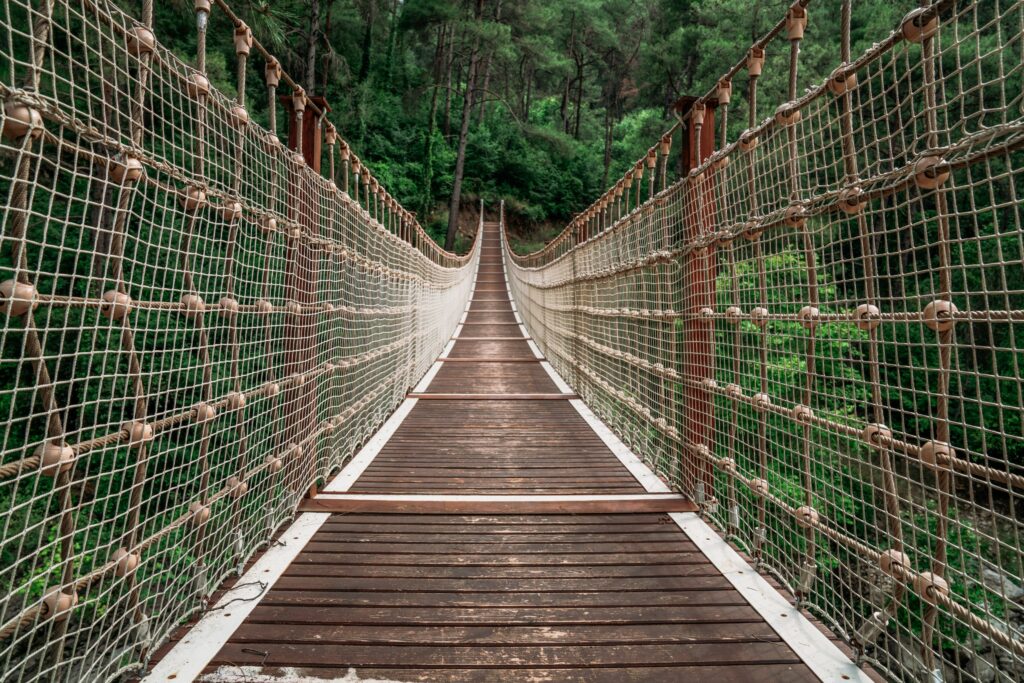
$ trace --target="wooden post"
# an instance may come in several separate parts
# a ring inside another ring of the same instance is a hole
[[[297,444],[315,429],[317,416],[315,406],[316,385],[312,379],[306,378],[300,383],[294,379],[312,371],[315,360],[316,333],[320,314],[317,301],[319,250],[310,240],[320,236],[319,204],[320,200],[314,176],[309,171],[320,173],[323,132],[318,124],[319,115],[313,105],[323,113],[331,110],[323,97],[308,97],[301,118],[294,109],[292,96],[280,98],[289,114],[289,148],[297,151],[301,124],[301,152],[306,166],[292,165],[290,173],[290,217],[301,227],[298,235],[289,230],[286,287],[289,300],[298,306],[289,305],[285,321],[285,380],[287,384],[283,393],[285,410],[285,442]],[[295,492],[306,491],[315,480],[316,457],[311,443],[298,461],[289,463],[290,468],[283,480]]]
[[[317,112],[331,113],[331,109],[324,98],[320,96],[309,96],[302,118],[302,154],[308,165],[318,174],[321,170],[321,162],[323,139],[322,131],[318,130],[317,123],[320,116]],[[296,112],[292,108],[292,95],[281,95],[280,100],[289,114],[288,143],[289,149],[297,150],[297,139]]]
[[[685,256],[682,265],[683,313],[687,316],[683,332],[681,366],[688,381],[684,383],[684,413],[683,438],[695,447],[705,446],[713,455],[713,396],[702,384],[703,380],[715,378],[714,320],[700,316],[702,309],[715,307],[715,246],[710,246],[702,250],[696,250]],[[691,114],[699,99],[685,96],[675,104],[676,113],[688,123],[680,136],[682,169],[685,175],[705,160],[715,150],[714,105],[706,104],[702,119]],[[682,225],[680,238],[684,244],[691,243],[714,227],[714,174],[705,171],[702,177],[690,176],[686,211]],[[713,498],[714,467],[710,461],[701,461],[695,456],[690,459],[693,491],[703,482],[707,501]]]

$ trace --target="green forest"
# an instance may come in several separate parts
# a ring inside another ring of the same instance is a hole
[[[490,204],[504,198],[509,224],[525,238],[519,250],[527,250],[556,233],[573,214],[582,210],[645,151],[674,119],[670,108],[680,96],[704,94],[745,51],[745,47],[785,15],[786,0],[467,0],[459,3],[445,0],[249,0],[232,6],[309,94],[324,96],[332,109],[331,120],[384,185],[443,244],[452,204],[472,209],[481,197]],[[802,82],[821,81],[836,64],[834,38],[839,32],[839,12],[817,11],[801,51]],[[196,38],[191,0],[156,3],[155,33],[186,62],[194,60]],[[913,3],[859,0],[854,7],[854,54],[893,29]],[[214,85],[227,94],[235,93],[234,54],[231,40],[210,40],[207,66]],[[264,83],[258,76],[248,80],[248,100],[257,121],[266,125]],[[785,90],[785,69],[766,70],[761,86],[767,102]],[[230,36],[231,24],[221,12],[211,13],[210,36]],[[137,11],[132,2],[124,3],[129,12]]]

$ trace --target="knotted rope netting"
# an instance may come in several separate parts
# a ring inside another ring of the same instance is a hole
[[[854,646],[859,656],[900,680],[1015,680],[1024,679],[1024,601],[1020,514],[1024,509],[1023,355],[1017,342],[1024,334],[1024,96],[1024,3],[1007,1],[924,3],[859,56],[851,54],[851,2],[814,4],[801,0],[704,96],[679,103],[679,122],[605,194],[537,254],[508,257],[512,293],[534,340],[587,403],[663,476],[702,505],[703,513]],[[802,43],[835,55],[835,70],[826,81],[802,83],[798,69]],[[808,13],[840,13],[840,34],[816,35]],[[781,86],[768,104],[758,98],[759,84],[770,73]],[[728,123],[745,116],[745,131]]]
[[[103,681],[137,667],[181,621],[204,606],[213,589],[273,537],[311,485],[338,469],[390,414],[448,341],[469,296],[473,259],[443,252],[368,171],[324,116],[223,2],[216,2],[234,25],[238,96],[232,99],[211,87],[205,64],[209,0],[197,0],[198,55],[192,67],[161,46],[152,29],[152,0],[136,21],[106,2],[90,0],[7,0],[0,4],[2,79],[0,315],[0,408],[3,416],[0,480],[0,679]],[[268,129],[249,119],[245,83],[253,49],[259,52],[268,93]],[[289,85],[294,149],[278,142],[276,116],[280,82]],[[316,173],[322,153],[329,156],[328,178]]]

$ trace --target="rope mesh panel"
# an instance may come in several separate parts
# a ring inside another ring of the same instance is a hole
[[[842,3],[842,36],[816,37],[841,55],[828,82],[802,83],[798,74],[800,43],[814,34],[801,1],[706,95],[683,103],[680,120],[617,184],[538,253],[507,256],[512,293],[531,335],[574,389],[655,470],[702,505],[703,513],[854,646],[860,656],[898,680],[1014,680],[1023,678],[1021,512],[1024,506],[1023,357],[1016,341],[1024,332],[1024,204],[1024,97],[1021,93],[1024,3],[996,0],[984,3],[943,2],[913,10],[899,27],[859,56],[850,56],[850,2]],[[789,71],[782,97],[758,100],[759,75],[772,69]]]
[[[134,669],[186,617],[205,606],[211,591],[273,537],[314,482],[338,469],[383,422],[441,351],[465,307],[477,251],[463,258],[441,251],[341,141],[341,181],[335,185],[336,131],[297,89],[292,97],[301,150],[303,117],[316,116],[314,132],[325,127],[331,178],[324,178],[249,118],[244,98],[249,53],[255,46],[267,60],[271,127],[275,127],[278,83],[295,85],[224,4],[218,3],[234,22],[240,96],[234,100],[211,88],[204,70],[208,3],[200,2],[197,69],[185,64],[159,44],[152,32],[152,3],[146,2],[139,22],[104,2],[7,0],[0,9],[4,48],[0,51],[2,239],[0,246],[0,435],[0,669],[3,680],[100,681]]]

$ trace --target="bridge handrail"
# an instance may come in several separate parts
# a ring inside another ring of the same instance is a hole
[[[385,189],[332,126],[223,0],[213,0],[234,26],[237,96],[231,97],[212,87],[205,60],[211,2],[196,0],[198,49],[194,68],[159,43],[153,29],[153,2],[145,0],[140,22],[104,2],[8,0],[1,29],[6,82],[0,84],[0,217],[0,402],[6,417],[0,448],[0,679],[103,681],[136,670],[189,615],[204,608],[214,588],[273,540],[310,487],[341,467],[375,431],[429,367],[451,335],[469,296],[480,236],[465,257],[443,251]],[[249,56],[254,47],[266,60],[269,130],[252,121],[245,99]],[[278,82],[291,87],[293,154],[277,138]],[[327,178],[319,173],[321,132],[328,156]]]
[[[1018,391],[1022,378],[1015,339],[1024,316],[1024,275],[1017,246],[1024,237],[1024,210],[1014,194],[1024,171],[1021,65],[1016,62],[1024,4],[966,5],[943,1],[912,8],[898,27],[855,58],[851,56],[851,2],[845,1],[837,37],[839,60],[829,78],[797,92],[801,44],[815,29],[806,18],[813,4],[799,1],[707,94],[683,101],[677,123],[609,190],[544,248],[523,256],[507,251],[510,288],[530,334],[562,376],[627,443],[672,484],[701,503],[705,515],[853,645],[859,657],[899,680],[933,674],[959,680],[991,671],[998,680],[1015,680],[1024,668],[1019,600],[1024,582],[1019,511],[1024,505],[1024,437],[1015,426],[1024,408]],[[788,93],[782,101],[758,106],[759,76],[773,67],[788,65]],[[732,79],[747,68],[746,131],[728,134]],[[673,148],[683,172],[674,180],[668,161]]]

